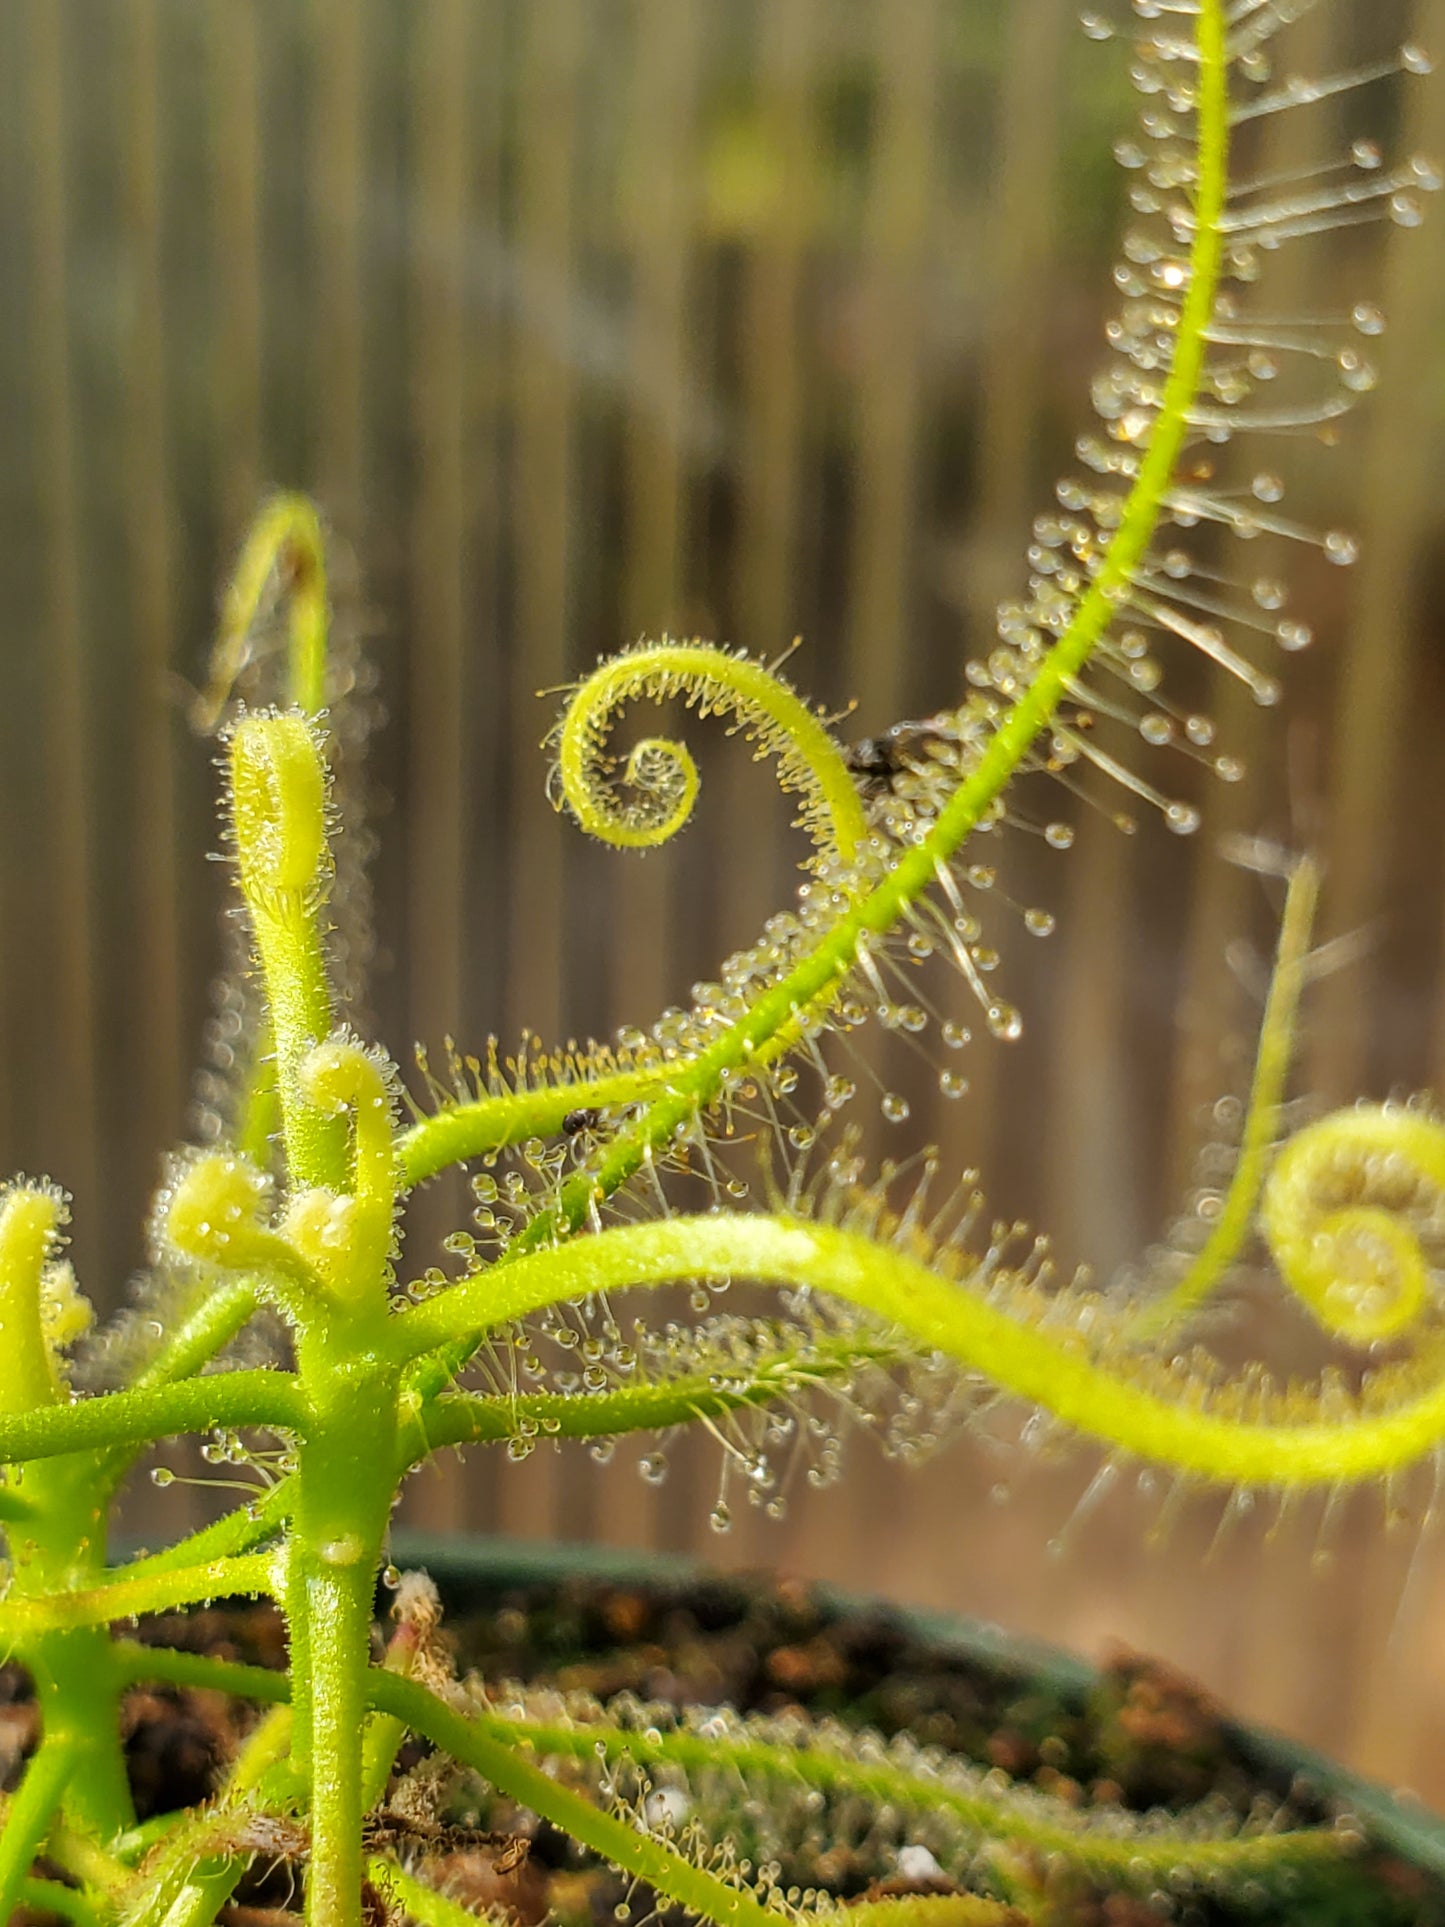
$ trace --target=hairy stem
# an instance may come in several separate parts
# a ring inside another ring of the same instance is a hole
[[[294,1481],[287,1476],[255,1499],[156,1553],[142,1555],[120,1567],[108,1569],[106,1577],[140,1581],[247,1552],[274,1537],[287,1520],[294,1497]]]
[[[992,1794],[978,1783],[964,1787],[933,1771],[912,1772],[882,1757],[861,1758],[818,1744],[773,1743],[761,1738],[618,1727],[589,1721],[572,1725],[487,1714],[476,1715],[477,1724],[500,1740],[529,1746],[540,1758],[572,1759],[589,1766],[631,1760],[641,1767],[671,1765],[691,1775],[738,1774],[745,1779],[857,1796],[891,1811],[945,1814],[969,1834],[1024,1846],[1041,1855],[1059,1854],[1091,1874],[1149,1892],[1176,1866],[1201,1879],[1216,1875],[1239,1881],[1287,1868],[1336,1865],[1349,1851],[1347,1844],[1325,1829],[1207,1837],[1185,1829],[1167,1832],[1141,1828],[1111,1834],[1064,1805],[1024,1789]]]
[[[289,612],[287,693],[292,704],[309,715],[317,715],[325,703],[325,675],[329,621],[324,533],[314,505],[305,495],[287,492],[275,495],[251,526],[223,600],[221,619],[212,653],[209,684],[192,709],[193,723],[205,732],[215,729],[245,663],[249,642],[269,590],[274,587],[286,596]]]
[[[1191,1314],[1206,1300],[1236,1260],[1254,1223],[1293,1052],[1298,1009],[1304,985],[1320,883],[1318,865],[1306,858],[1292,869],[1271,984],[1262,1023],[1254,1073],[1235,1170],[1221,1210],[1211,1232],[1183,1278],[1157,1303],[1142,1312],[1126,1334],[1137,1343],[1148,1343]]]
[[[3,1828],[0,1832],[0,1921],[8,1921],[38,1852],[59,1809],[62,1798],[81,1758],[81,1748],[73,1738],[45,1734],[35,1755],[27,1765],[17,1791],[5,1802]]]
[[[242,1595],[267,1595],[276,1591],[275,1560],[269,1552],[214,1560],[202,1565],[134,1578],[121,1577],[105,1584],[24,1597],[8,1596],[0,1607],[0,1642],[22,1642],[39,1634],[100,1625],[150,1612],[168,1610],[178,1605]],[[66,1671],[83,1679],[94,1669],[78,1664],[73,1654]]]
[[[500,1740],[454,1711],[417,1682],[374,1668],[367,1679],[372,1704],[399,1718],[462,1763],[483,1775],[492,1786],[681,1906],[722,1927],[777,1927],[777,1916],[747,1891],[684,1859],[673,1847],[627,1820],[602,1811],[582,1795],[560,1785],[511,1743]]]
[[[53,1914],[80,1927],[98,1927],[104,1916],[93,1909],[85,1895],[56,1881],[29,1876],[20,1883],[19,1898],[29,1907],[42,1914]]]
[[[358,1927],[362,1877],[362,1736],[368,1710],[366,1688],[376,1578],[395,1490],[396,1377],[348,1370],[345,1360],[314,1340],[301,1346],[301,1371],[325,1401],[312,1436],[301,1446],[295,1483],[296,1505],[285,1551],[284,1604],[291,1643],[295,1717],[293,1758],[310,1785],[312,1841],[307,1886],[307,1916],[313,1927]]]
[[[407,1311],[396,1323],[412,1358],[435,1348],[472,1350],[486,1333],[547,1306],[594,1293],[699,1280],[749,1278],[828,1292],[897,1326],[925,1352],[936,1350],[1092,1438],[1139,1457],[1225,1484],[1314,1487],[1361,1481],[1413,1462],[1445,1437],[1445,1377],[1392,1407],[1323,1413],[1318,1406],[1290,1407],[1273,1423],[1209,1409],[1184,1385],[1174,1400],[1112,1368],[1059,1330],[1024,1323],[916,1260],[859,1234],[782,1217],[716,1215],[616,1228],[487,1272]]]
[[[332,1032],[333,1008],[319,916],[330,878],[326,812],[327,778],[314,727],[298,715],[248,717],[234,730],[230,755],[232,826],[240,877],[262,973],[290,1182],[296,1186],[326,1186],[339,1192],[345,1185],[345,1133],[342,1120],[320,1114],[302,1089],[301,1067],[308,1055]]]
[[[149,1443],[182,1433],[208,1431],[218,1426],[300,1431],[306,1414],[291,1375],[271,1369],[211,1375],[141,1391],[123,1391],[77,1402],[0,1415],[0,1459],[15,1464],[72,1454],[90,1448]]]
[[[767,1405],[835,1384],[847,1384],[859,1370],[873,1363],[885,1367],[899,1360],[899,1348],[861,1334],[835,1338],[816,1338],[765,1352],[746,1362],[720,1361],[713,1369],[655,1383],[630,1384],[597,1394],[452,1395],[426,1406],[418,1422],[419,1438],[403,1440],[418,1459],[452,1445],[509,1439],[522,1430],[539,1432],[546,1437],[588,1439],[665,1429],[751,1407]]]

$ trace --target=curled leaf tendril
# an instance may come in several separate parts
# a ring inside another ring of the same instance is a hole
[[[556,781],[562,799],[586,832],[618,847],[650,848],[669,840],[689,819],[701,785],[696,764],[686,744],[655,736],[644,737],[625,755],[620,772],[608,742],[618,711],[631,701],[679,699],[702,714],[731,718],[731,728],[756,745],[757,756],[774,758],[781,788],[802,798],[799,819],[821,856],[853,862],[868,831],[853,773],[823,722],[780,676],[750,657],[701,642],[679,642],[664,638],[606,661],[575,691],[558,727]]]

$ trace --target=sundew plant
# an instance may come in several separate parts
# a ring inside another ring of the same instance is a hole
[[[1272,704],[1277,655],[1308,640],[1275,585],[1192,561],[1191,531],[1297,537],[1348,563],[1350,538],[1296,526],[1232,444],[1327,424],[1370,387],[1374,307],[1314,320],[1269,311],[1268,260],[1299,237],[1382,215],[1413,226],[1433,172],[1374,152],[1285,178],[1249,172],[1260,119],[1428,61],[1412,46],[1370,71],[1303,79],[1280,64],[1275,40],[1309,0],[1137,0],[1138,139],[1120,145],[1134,209],[1080,470],[1032,532],[1026,595],[1000,610],[996,643],[929,717],[852,746],[770,666],[698,641],[647,642],[608,661],[571,693],[555,732],[554,796],[586,832],[625,849],[659,845],[685,824],[700,780],[688,749],[658,735],[613,747],[621,712],[669,700],[746,737],[796,802],[809,849],[796,899],[682,1008],[608,1046],[486,1048],[408,1094],[390,1057],[343,1022],[337,959],[364,889],[331,765],[357,736],[333,687],[322,525],[306,501],[277,497],[252,529],[227,598],[207,713],[224,743],[225,830],[248,946],[226,1006],[237,1066],[216,1135],[176,1154],[153,1214],[153,1263],[140,1314],[99,1340],[62,1248],[69,1201],[53,1184],[16,1179],[0,1195],[0,1510],[10,1554],[0,1634],[33,1679],[42,1728],[0,1831],[0,1918],[24,1903],[75,1921],[205,1927],[255,1860],[291,1860],[313,1927],[409,1912],[424,1923],[470,1919],[384,1825],[402,1741],[416,1737],[693,1916],[735,1927],[830,1910],[826,1897],[781,1886],[767,1841],[745,1862],[699,1816],[680,1832],[647,1793],[657,1783],[747,1790],[754,1815],[846,1798],[913,1826],[976,1892],[888,1906],[966,1925],[1030,1905],[1023,1865],[1056,1859],[1143,1893],[1339,1884],[1359,1835],[1224,1816],[1085,1814],[916,1748],[712,1714],[704,1724],[642,1708],[490,1702],[452,1678],[436,1641],[432,1595],[409,1581],[379,1661],[371,1638],[393,1507],[405,1477],[441,1450],[487,1444],[519,1459],[543,1443],[710,1427],[746,1493],[775,1510],[812,1406],[863,1413],[903,1453],[984,1412],[1089,1443],[1105,1476],[1133,1464],[1244,1496],[1398,1482],[1445,1450],[1445,1339],[1438,1268],[1445,1129],[1425,1107],[1351,1108],[1281,1136],[1294,1012],[1309,972],[1316,866],[1283,858],[1284,925],[1233,1177],[1202,1243],[1126,1295],[1053,1278],[1041,1246],[998,1233],[932,1159],[872,1172],[849,1125],[850,1081],[836,1035],[867,1023],[928,1037],[922,966],[951,962],[1005,1039],[1022,1019],[991,987],[976,837],[1025,824],[1062,843],[1046,780],[1112,779],[1187,833],[1196,818],[1101,745],[1098,717],[1231,769],[1200,718],[1175,714],[1159,690],[1161,658],[1191,647]],[[137,1825],[122,1755],[122,1697],[142,1680],[213,1688],[259,1710],[212,1801]],[[1258,1232],[1286,1286],[1355,1360],[1310,1385],[1226,1370],[1193,1342],[1189,1326]],[[244,1504],[161,1550],[113,1564],[106,1543],[114,1499],[143,1452],[184,1433],[247,1484]],[[121,1630],[134,1617],[237,1594],[275,1600],[289,1636],[286,1674],[134,1641]],[[405,1251],[398,1216],[412,1190],[455,1166],[469,1170],[476,1211],[430,1266]],[[754,1209],[737,1166],[760,1133],[773,1151]],[[645,1292],[681,1285],[692,1315],[648,1322]],[[774,1290],[772,1316],[728,1308],[731,1283]],[[264,613],[284,611],[287,648],[269,659],[255,640]]]

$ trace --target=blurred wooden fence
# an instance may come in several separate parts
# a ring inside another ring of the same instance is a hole
[[[387,1039],[602,1033],[678,999],[785,899],[791,850],[765,775],[706,742],[703,819],[676,848],[633,865],[583,848],[542,790],[551,689],[638,634],[697,631],[769,655],[801,633],[796,678],[871,730],[946,702],[1023,569],[1022,548],[1085,419],[1123,193],[1107,151],[1132,114],[1119,52],[1078,38],[1073,0],[12,0],[0,9],[0,669],[0,1168],[51,1171],[76,1192],[75,1253],[87,1284],[117,1301],[162,1148],[182,1135],[222,896],[208,749],[185,733],[183,689],[201,675],[216,590],[250,510],[269,484],[315,490],[339,538],[338,621],[366,633],[388,713],[374,761],[381,954],[368,1018]],[[432,1523],[703,1547],[984,1613],[1089,1648],[1117,1633],[1193,1666],[1237,1703],[1445,1802],[1443,1566],[1427,1547],[1391,1643],[1406,1558],[1363,1503],[1339,1530],[1329,1575],[1312,1570],[1313,1517],[1268,1547],[1246,1530],[1200,1571],[1218,1510],[1192,1508],[1160,1554],[1144,1544],[1149,1506],[1105,1506],[1056,1566],[1045,1555],[1088,1470],[1002,1468],[970,1445],[909,1476],[857,1445],[845,1491],[797,1497],[787,1526],[707,1534],[715,1454],[684,1449],[662,1489],[572,1456],[427,1476],[410,1505]],[[1296,555],[1289,570],[1320,649],[1292,669],[1288,729],[1181,664],[1254,774],[1209,802],[1211,826],[1316,841],[1330,857],[1329,929],[1368,929],[1369,955],[1315,993],[1306,1082],[1330,1097],[1445,1081],[1441,946],[1445,251],[1435,228],[1333,242],[1280,263],[1275,306],[1337,308],[1342,286],[1384,290],[1384,387],[1330,462],[1293,448],[1297,507],[1360,528],[1365,560],[1347,577]],[[1203,1102],[1240,1083],[1256,1004],[1224,962],[1232,938],[1267,951],[1273,913],[1254,879],[1149,824],[1130,842],[1082,812],[1075,852],[1004,852],[1009,888],[1058,910],[1061,929],[1042,946],[1004,926],[1002,972],[1029,1019],[1023,1044],[972,1047],[970,1101],[949,1107],[915,1078],[913,1131],[984,1167],[992,1198],[1106,1270],[1143,1249],[1183,1196]],[[1301,66],[1347,64],[1407,33],[1445,51],[1445,0],[1334,0],[1298,30]],[[1358,132],[1350,97],[1271,129],[1268,162],[1285,168]],[[1445,86],[1375,94],[1376,126],[1445,153]],[[1266,1343],[1294,1329],[1262,1310]]]

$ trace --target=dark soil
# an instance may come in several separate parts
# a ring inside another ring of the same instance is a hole
[[[448,1620],[459,1672],[583,1691],[604,1700],[627,1691],[647,1700],[776,1714],[795,1707],[892,1736],[905,1733],[1023,1780],[1076,1806],[1181,1807],[1212,1796],[1245,1815],[1262,1795],[1288,1803],[1290,1824],[1330,1824],[1335,1816],[1302,1788],[1263,1784],[1219,1710],[1202,1692],[1162,1664],[1121,1652],[1085,1704],[921,1638],[902,1618],[879,1609],[844,1614],[809,1586],[783,1581],[701,1579],[646,1585],[575,1578],[561,1582],[470,1591]],[[651,1895],[633,1892],[560,1835],[463,1778],[444,1787],[424,1815],[412,1805],[377,1820],[376,1844],[398,1846],[408,1863],[478,1912],[500,1908],[528,1927],[551,1915],[564,1927],[635,1927],[654,1911]],[[1433,1881],[1389,1854],[1362,1854],[1323,1891],[1162,1902],[1098,1892],[1058,1869],[1038,1872],[1047,1927],[1149,1927],[1172,1919],[1204,1927],[1419,1927],[1445,1922],[1445,1895]],[[251,1715],[214,1695],[153,1687],[134,1692],[127,1703],[127,1753],[140,1818],[205,1798]],[[821,1846],[800,1846],[783,1879],[846,1897],[950,1889],[949,1881],[897,1859],[897,1841],[882,1851],[854,1826]],[[143,1626],[143,1638],[276,1667],[285,1657],[279,1619],[269,1607],[172,1616]],[[223,1920],[233,1927],[268,1927],[291,1918],[293,1870],[275,1864],[249,1882]],[[13,1778],[33,1736],[34,1714],[23,1674],[0,1668],[0,1738]],[[413,1744],[398,1761],[399,1774],[420,1765],[426,1749]]]

